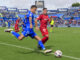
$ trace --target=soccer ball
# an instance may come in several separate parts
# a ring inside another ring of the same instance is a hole
[[[58,50],[56,51],[55,51],[54,55],[58,58],[62,57],[62,51]]]

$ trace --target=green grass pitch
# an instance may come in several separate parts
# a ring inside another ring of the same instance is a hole
[[[64,53],[62,54],[70,57],[68,57],[56,58],[54,55],[50,54],[44,54],[37,51],[38,50],[37,47],[37,41],[35,39],[31,39],[30,37],[25,38],[21,41],[20,41],[13,36],[12,34],[4,32],[4,29],[6,28],[0,28],[0,60],[79,60],[76,58],[80,58],[80,28],[54,28],[53,32],[51,33],[49,33],[49,39],[45,45],[47,49],[52,49],[53,51],[53,52],[57,50],[60,50]],[[42,39],[42,36],[40,32],[41,31],[36,31],[36,32]],[[33,51],[28,49],[24,49],[26,48],[30,48],[35,50]],[[14,45],[15,46],[5,45],[8,44]],[[18,46],[24,47],[25,47],[25,48],[21,48]],[[5,44],[2,44],[3,43]],[[16,47],[17,46],[19,47]],[[72,57],[74,58],[71,58]]]

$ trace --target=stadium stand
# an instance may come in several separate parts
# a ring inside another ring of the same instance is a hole
[[[48,10],[48,13],[49,17],[52,16],[55,22],[55,27],[80,27],[80,7],[71,7],[69,8],[59,8],[56,10]],[[14,8],[10,7],[12,8],[8,8],[5,6],[0,6],[0,24],[1,28],[3,25],[4,27],[8,24],[6,23],[10,21],[12,23],[10,24],[14,26],[15,22],[17,18],[17,17],[21,17],[21,19],[24,19],[24,16],[27,14],[28,10],[29,9],[22,9]],[[37,15],[41,14],[42,11],[40,9],[38,12],[37,10]]]

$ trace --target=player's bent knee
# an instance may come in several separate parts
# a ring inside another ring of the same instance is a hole
[[[49,37],[49,35],[45,35],[45,37]]]
[[[22,38],[20,37],[17,39],[22,40]]]
[[[45,36],[46,38],[47,41],[49,38],[49,36],[48,35]]]
[[[36,41],[37,40],[41,40],[41,39],[39,36],[35,36]]]
[[[20,40],[21,40],[25,37],[22,35],[19,37],[17,38]]]
[[[50,39],[48,38],[50,37],[46,37],[46,40]]]

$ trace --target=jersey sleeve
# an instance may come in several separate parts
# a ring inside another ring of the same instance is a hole
[[[48,20],[50,23],[50,18],[48,16]]]
[[[42,16],[41,18],[41,15],[37,17],[37,20],[41,20]]]

